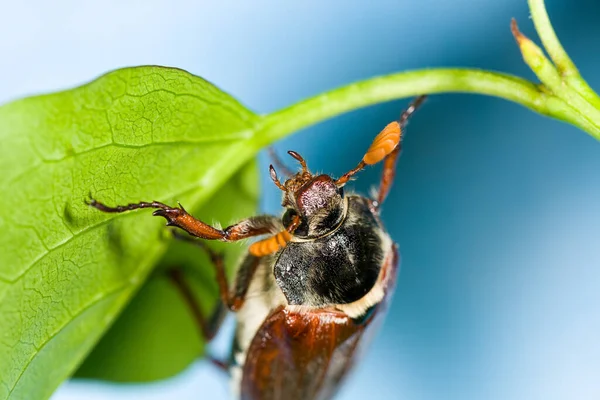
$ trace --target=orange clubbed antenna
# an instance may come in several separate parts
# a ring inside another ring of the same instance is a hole
[[[389,154],[393,151],[400,142],[401,138],[401,128],[398,121],[395,121],[388,124],[376,137],[367,151],[362,160],[365,165],[372,165],[377,163],[384,159]]]
[[[403,134],[403,129],[408,119],[423,102],[427,96],[423,95],[416,98],[402,114],[398,121],[394,121],[390,123],[377,135],[361,161],[355,168],[346,173],[336,181],[337,186],[341,186],[348,182],[351,177],[368,165],[372,165],[381,161],[395,151],[399,150]]]

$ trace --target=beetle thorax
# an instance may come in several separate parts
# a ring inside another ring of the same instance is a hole
[[[368,199],[357,196],[350,196],[342,201],[344,213],[341,218],[341,222],[327,233],[318,237],[305,239],[296,237],[279,253],[275,261],[274,270],[276,281],[290,305],[318,307],[349,304],[358,301],[371,292],[377,281],[383,263],[391,247],[391,241],[370,209]],[[371,302],[378,302],[381,296],[375,296]],[[357,314],[364,311],[364,307]]]

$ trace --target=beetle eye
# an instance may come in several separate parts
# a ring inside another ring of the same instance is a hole
[[[344,199],[344,189],[343,187],[339,187],[338,189],[338,193],[342,199],[343,197]]]
[[[297,215],[297,212],[293,209],[287,209],[282,218],[282,222],[284,226],[284,227],[288,227],[292,223],[292,219]]]
[[[298,215],[296,210],[289,208],[284,214],[282,218],[282,222],[285,227],[289,227],[291,224],[294,217]],[[308,225],[305,218],[302,218],[301,223],[294,232],[295,235],[300,236],[306,236],[308,233]]]

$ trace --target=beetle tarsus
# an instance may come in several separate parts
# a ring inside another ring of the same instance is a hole
[[[404,128],[408,120],[411,116],[423,103],[426,99],[428,95],[420,95],[411,102],[407,108],[401,115],[399,119],[399,123],[402,128]]]
[[[169,225],[174,225],[177,218],[180,218],[188,213],[182,208],[162,208],[153,212],[152,216],[159,216],[164,217]]]
[[[103,203],[96,200],[91,197],[87,203],[87,204],[103,212],[112,213],[121,213],[134,210],[146,208],[164,209],[168,209],[168,206],[160,202],[154,201],[150,202],[146,202],[132,203],[125,205],[120,205],[113,207],[108,206]]]

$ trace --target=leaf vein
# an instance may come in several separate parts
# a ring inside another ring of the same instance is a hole
[[[37,357],[42,349],[55,337],[64,329],[71,324],[75,318],[71,318],[55,332],[42,342],[42,343],[39,347],[35,346],[37,350],[33,355],[24,365],[23,369],[12,386],[11,389],[9,384],[4,384],[10,388],[9,394],[8,398],[15,389],[25,373],[31,364]],[[123,289],[127,286],[128,282],[125,282],[124,284],[117,287],[107,292],[101,294],[95,299],[91,302],[83,307],[74,314],[73,313],[73,317],[77,317],[78,316],[95,305],[105,298]]]

